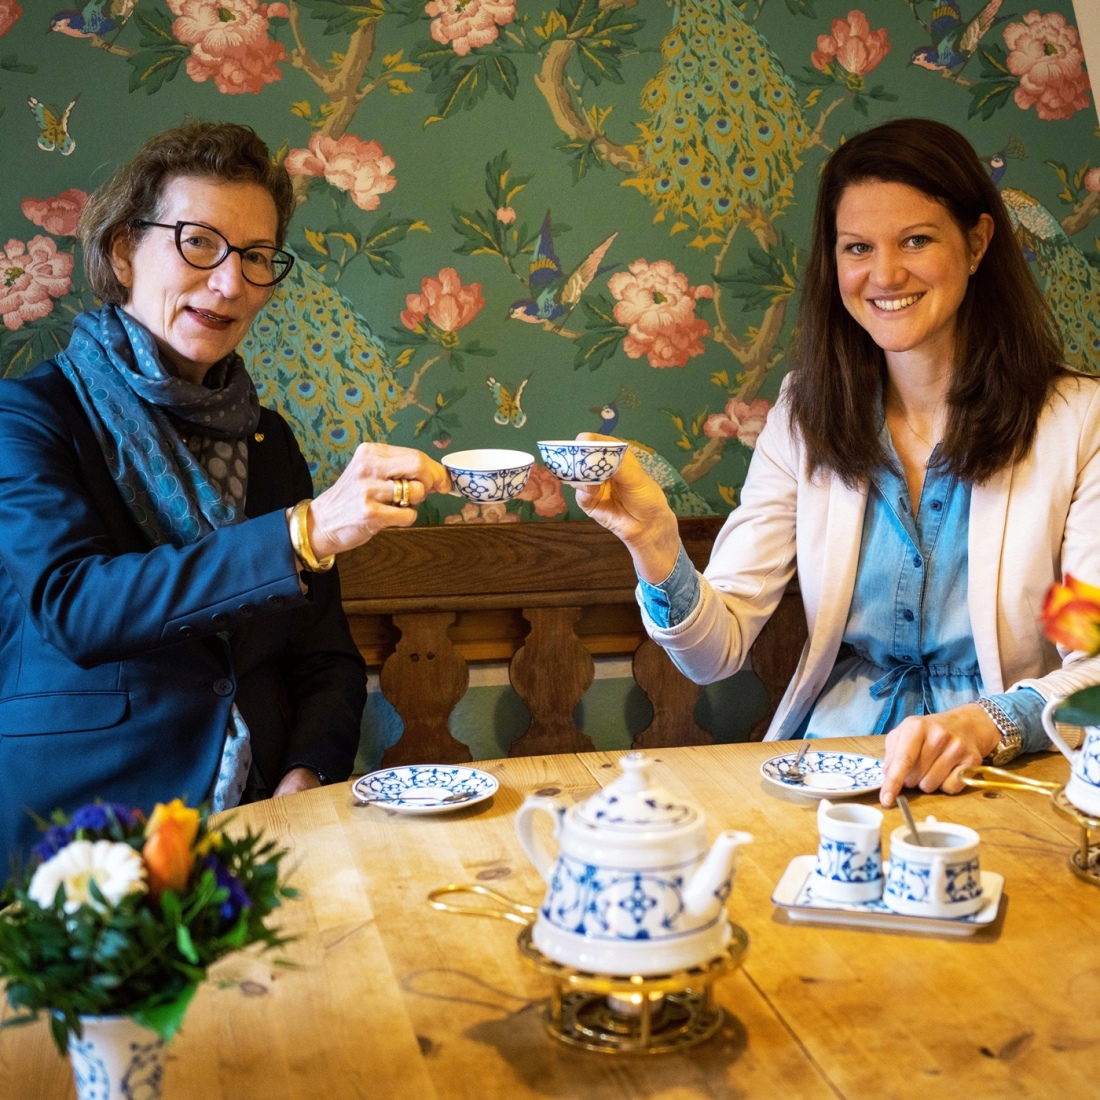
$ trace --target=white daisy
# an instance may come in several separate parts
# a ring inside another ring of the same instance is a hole
[[[114,907],[129,893],[146,891],[144,864],[139,853],[127,844],[105,840],[94,841],[75,840],[35,870],[28,891],[30,897],[41,906],[49,909],[60,885],[65,887],[65,912],[72,913],[85,903],[102,914],[106,908],[91,895],[89,884],[94,880],[101,894]]]

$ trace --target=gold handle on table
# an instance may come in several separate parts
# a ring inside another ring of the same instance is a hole
[[[432,890],[428,895],[428,903],[437,910],[465,915],[481,916],[507,920],[526,926],[532,923],[537,915],[537,908],[519,903],[492,889],[478,884],[450,884]],[[460,893],[471,893],[487,898],[496,903],[498,907],[491,907],[487,905],[455,904],[442,900],[445,896]]]
[[[1031,779],[1003,769],[985,765],[959,769],[958,777],[967,787],[982,788],[996,788],[1042,794],[1049,796],[1063,785],[1061,784]],[[985,778],[991,776],[996,778]]]

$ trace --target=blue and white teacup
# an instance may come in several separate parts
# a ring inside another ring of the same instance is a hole
[[[899,826],[891,835],[889,859],[882,901],[891,911],[905,915],[944,918],[959,918],[977,912],[984,903],[979,860],[979,834],[974,830],[959,824],[937,822],[934,816],[917,825],[920,844],[913,843],[908,825]]]
[[[550,440],[537,442],[543,463],[552,474],[566,484],[576,487],[599,484],[611,478],[620,466],[628,444],[622,441],[594,440]]]
[[[495,448],[483,448],[457,452],[442,458],[442,464],[448,469],[455,491],[477,503],[495,503],[513,499],[524,489],[534,462],[534,456],[523,451]]]
[[[837,803],[821,800],[818,806],[818,824],[820,839],[811,890],[814,897],[842,903],[858,903],[876,899],[882,895],[884,885],[881,840],[882,813],[877,809],[859,804]]]
[[[1071,749],[1057,729],[1054,718],[1055,711],[1064,703],[1064,699],[1053,699],[1045,705],[1042,715],[1043,725],[1054,746],[1071,762],[1071,776],[1065,788],[1066,798],[1082,812],[1092,817],[1100,817],[1100,726],[1085,726],[1085,736],[1081,747],[1075,751]]]

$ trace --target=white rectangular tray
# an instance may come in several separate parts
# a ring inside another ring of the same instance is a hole
[[[862,928],[876,928],[900,931],[925,932],[955,936],[969,936],[992,923],[997,915],[1004,885],[1003,875],[988,871],[980,871],[984,902],[982,908],[972,915],[962,918],[947,918],[908,916],[892,912],[878,899],[868,902],[847,904],[813,898],[811,878],[816,866],[816,858],[813,854],[794,857],[772,894],[773,904],[784,910],[792,921]]]

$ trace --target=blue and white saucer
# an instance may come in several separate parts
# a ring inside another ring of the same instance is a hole
[[[476,769],[459,765],[411,765],[377,771],[360,777],[353,785],[353,794],[362,801],[378,805],[383,808],[411,814],[434,814],[460,810],[489,798],[498,790],[499,782],[492,774]],[[460,802],[446,801],[452,795],[470,795]]]
[[[807,751],[800,766],[803,782],[794,784],[787,776],[796,759],[796,753],[792,752],[770,758],[761,765],[760,770],[764,780],[776,786],[814,798],[852,797],[872,793],[879,789],[883,781],[883,761],[875,757],[854,753],[811,749]]]
[[[879,899],[857,903],[843,903],[814,897],[813,889],[816,855],[803,855],[793,858],[776,887],[771,898],[774,905],[784,910],[791,921],[859,928],[875,928],[953,936],[968,936],[993,923],[997,916],[1004,887],[1004,877],[994,872],[981,870],[983,905],[976,913],[956,918],[906,915],[893,912]],[[888,869],[889,861],[884,861],[884,870]]]

